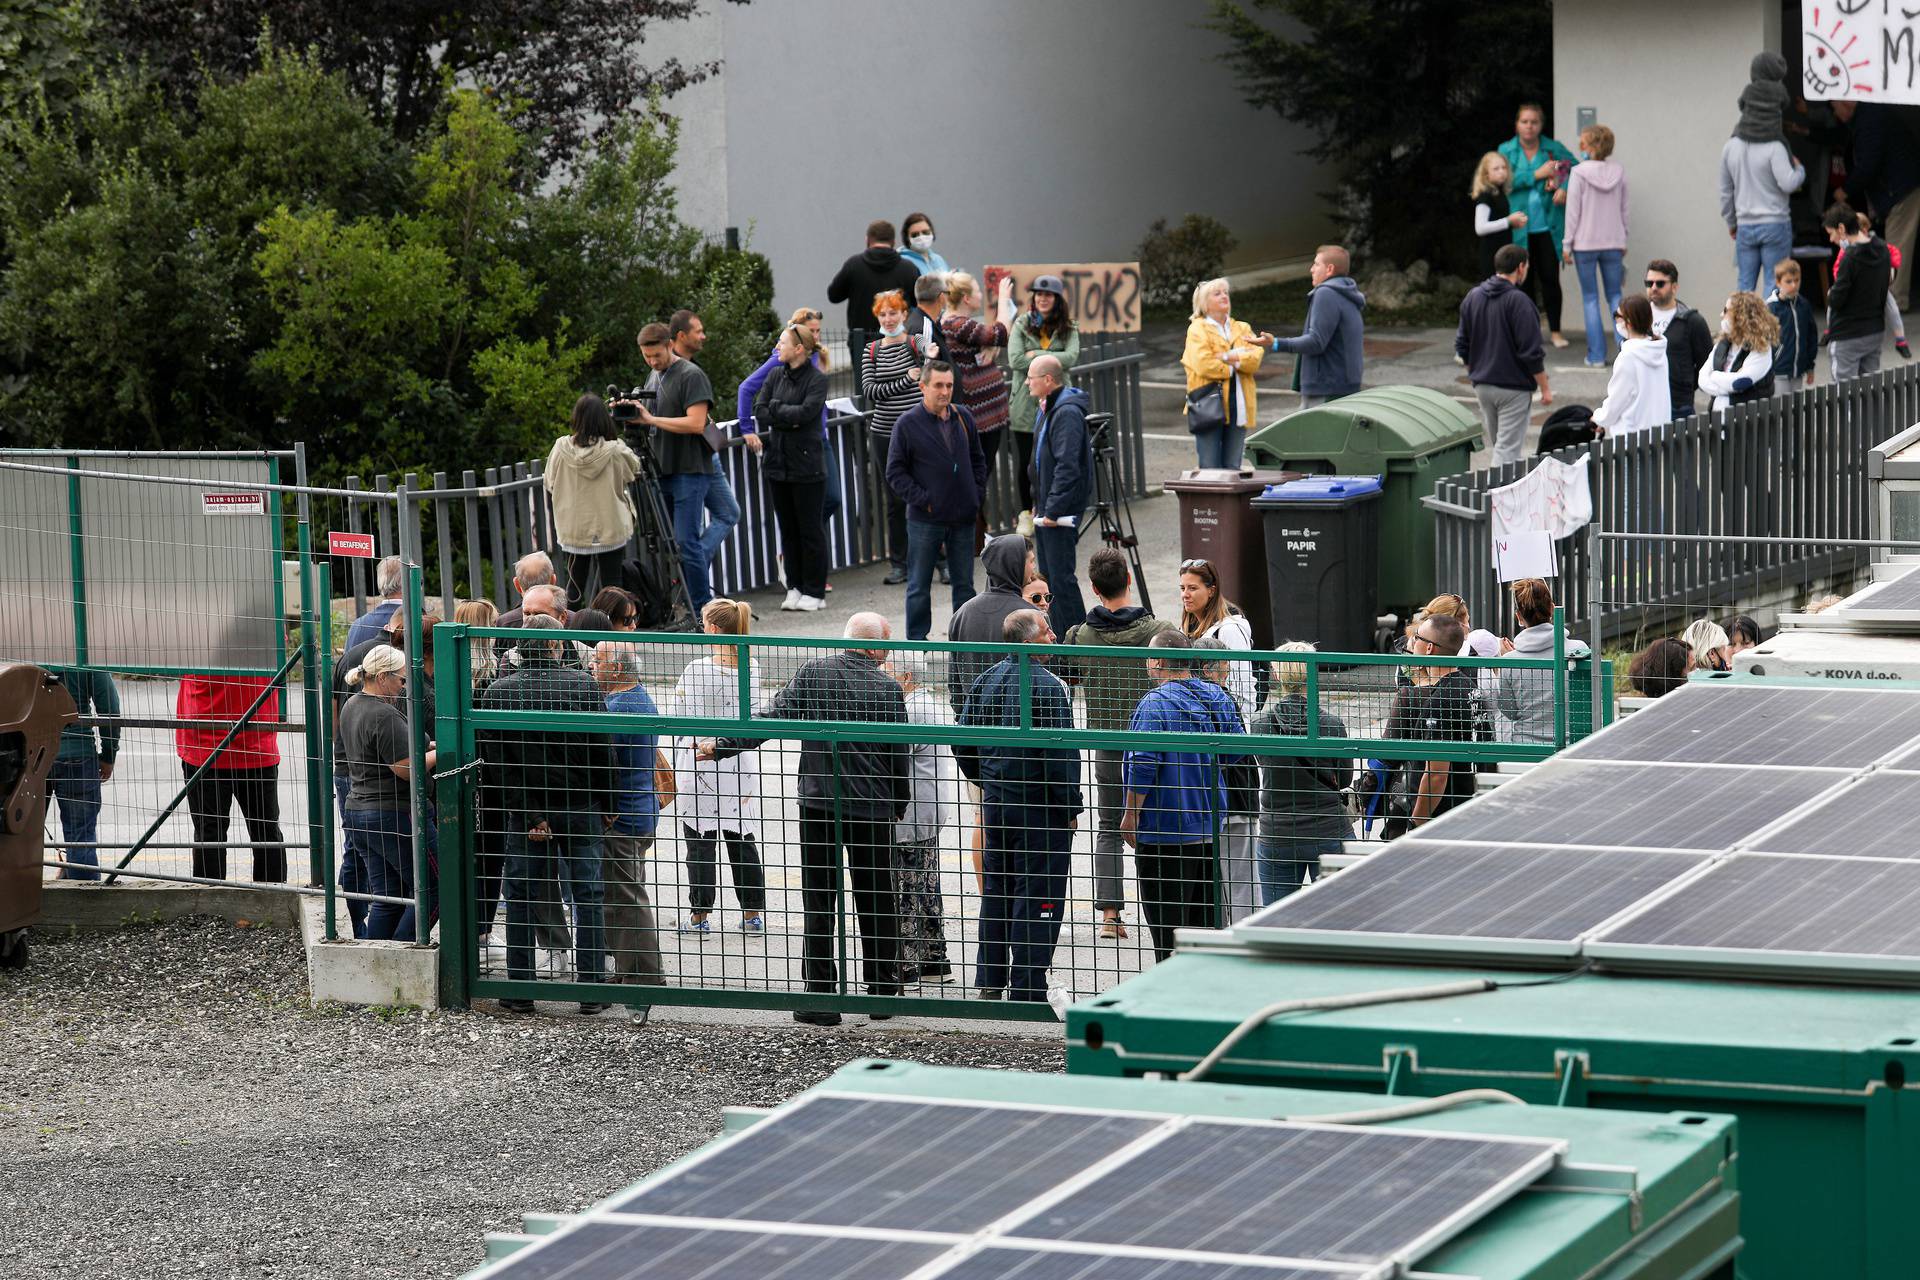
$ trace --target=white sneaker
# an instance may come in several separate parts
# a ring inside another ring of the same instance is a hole
[[[792,611],[800,608],[801,594],[797,589],[789,589],[780,607],[784,611]]]
[[[823,599],[802,594],[798,596],[798,601],[795,607],[801,611],[818,611],[824,608],[826,603]]]

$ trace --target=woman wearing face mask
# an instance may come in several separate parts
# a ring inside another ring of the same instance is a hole
[[[933,249],[935,234],[933,225],[928,215],[923,212],[915,212],[908,215],[902,224],[902,236],[906,246],[900,250],[900,255],[915,266],[922,275],[934,274],[945,275],[951,269],[945,259]]]
[[[1022,533],[1029,531],[1033,501],[1029,468],[1032,462],[1037,405],[1025,382],[1032,361],[1044,353],[1058,358],[1064,372],[1070,371],[1079,360],[1080,342],[1066,298],[1064,282],[1057,276],[1045,275],[1035,278],[1030,292],[1030,309],[1011,327],[1008,356],[1011,383],[1010,425],[1017,450],[1017,472],[1022,512]]]
[[[1757,293],[1742,291],[1730,296],[1722,312],[1719,335],[1707,361],[1702,366],[1697,377],[1699,389],[1712,397],[1711,411],[1719,415],[1731,405],[1771,398],[1774,386],[1773,363],[1779,336],[1779,324]]]
[[[1613,364],[1605,400],[1593,415],[1593,422],[1609,435],[1623,435],[1672,422],[1672,409],[1665,337],[1653,335],[1653,313],[1646,294],[1636,293],[1623,297],[1616,312],[1616,333],[1622,344]]]
[[[890,586],[906,581],[907,510],[905,501],[884,479],[893,426],[901,415],[921,403],[919,375],[925,356],[917,340],[906,329],[908,306],[902,291],[892,290],[877,295],[872,306],[882,338],[868,345],[861,366],[861,390],[870,409],[868,447],[880,478],[880,487],[886,495],[889,553],[899,555],[885,581]]]
[[[781,364],[766,380],[755,400],[753,416],[759,431],[767,435],[764,468],[781,537],[785,575],[789,590],[782,609],[816,611],[824,607],[827,558],[823,510],[826,482],[826,449],[818,426],[827,395],[827,377],[812,362],[819,347],[807,328],[792,324],[783,331],[775,350]]]

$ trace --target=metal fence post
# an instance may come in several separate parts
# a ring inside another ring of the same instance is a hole
[[[324,561],[317,566],[319,596],[327,605],[328,626],[325,641],[320,645],[319,670],[321,727],[319,749],[322,776],[331,781],[332,768],[333,714],[333,666],[331,636],[331,564]],[[322,803],[319,841],[323,847],[322,871],[325,894],[325,938],[329,941],[337,940],[337,867],[335,856],[333,816],[335,807],[330,796]],[[316,837],[310,832],[310,842]]]
[[[447,677],[436,682],[435,739],[437,745],[435,795],[444,892],[440,894],[442,929],[439,960],[440,994],[443,1007],[466,1008],[470,1001],[472,977],[478,970],[478,934],[475,913],[475,840],[471,765],[476,761],[470,749],[467,715],[472,693],[470,646],[465,625],[437,626],[433,637],[436,669]]]
[[[396,513],[401,538],[408,540],[401,552],[405,566],[405,604],[409,641],[406,647],[408,670],[406,704],[410,749],[409,791],[411,816],[411,836],[415,883],[415,945],[426,945],[429,936],[431,888],[428,849],[428,827],[431,811],[426,740],[428,713],[424,701],[424,646],[418,642],[423,630],[424,584],[419,560],[418,529],[405,515],[414,503],[411,475],[403,476],[397,496],[401,510]]]

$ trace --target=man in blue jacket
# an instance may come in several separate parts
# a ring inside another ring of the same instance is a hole
[[[1350,274],[1350,257],[1342,246],[1325,244],[1318,249],[1310,271],[1309,309],[1304,332],[1296,338],[1276,338],[1264,333],[1258,336],[1276,352],[1298,353],[1295,385],[1301,396],[1302,409],[1360,391],[1363,371],[1364,297]]]
[[[1176,928],[1207,928],[1217,926],[1215,859],[1218,835],[1226,809],[1224,768],[1242,757],[1223,756],[1201,748],[1155,747],[1126,751],[1122,767],[1127,802],[1120,833],[1135,848],[1142,907],[1152,935],[1156,957],[1164,961],[1172,954]],[[1130,733],[1243,733],[1236,705],[1224,689],[1199,677],[1196,658],[1184,652],[1147,659],[1148,674],[1157,686],[1140,701],[1130,722]],[[1148,647],[1157,650],[1192,650],[1192,640],[1179,630],[1156,633]]]
[[[978,431],[968,411],[951,403],[955,377],[951,363],[929,359],[920,373],[923,403],[901,415],[892,432],[886,471],[889,487],[907,503],[908,575],[906,590],[907,640],[927,640],[931,626],[931,582],[934,566],[944,553],[950,579],[952,608],[956,613],[973,595],[974,534],[977,514],[984,501],[988,470]]]
[[[1066,385],[1066,374],[1058,358],[1049,354],[1036,357],[1029,366],[1026,383],[1038,406],[1032,464],[1035,557],[1038,574],[1047,580],[1053,594],[1049,618],[1054,633],[1062,634],[1085,619],[1085,609],[1078,585],[1076,553],[1080,521],[1092,499],[1093,455],[1086,424],[1087,393]]]
[[[956,745],[953,752],[964,774],[983,790],[983,890],[974,981],[986,999],[1045,1000],[1046,978],[1063,920],[1073,834],[1082,808],[1079,750],[1069,747],[1037,747],[1009,741],[996,745]],[[1045,667],[1049,654],[1032,651],[1023,667],[1019,655],[1003,659],[973,682],[957,713],[959,725],[1038,731],[1072,729],[1071,697],[1062,681]],[[1008,616],[1003,635],[1009,645],[1049,645],[1056,639],[1044,615],[1030,608]],[[1022,672],[1030,684],[1030,725],[1021,725]]]

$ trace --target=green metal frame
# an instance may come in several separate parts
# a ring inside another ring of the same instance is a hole
[[[708,635],[567,631],[550,633],[559,638],[687,648],[691,657],[730,641],[739,652],[744,714],[733,717],[636,716],[628,713],[491,711],[474,707],[469,682],[446,674],[469,671],[472,638],[512,639],[523,632],[443,623],[434,629],[436,704],[434,714],[442,919],[440,979],[442,1003],[463,1008],[473,998],[541,999],[786,1010],[805,1009],[1051,1022],[1054,1016],[1047,1004],[912,996],[873,996],[848,991],[845,963],[838,994],[481,978],[473,912],[477,733],[487,729],[538,733],[601,732],[807,740],[831,744],[874,741],[986,745],[1013,741],[1059,747],[1124,749],[1160,746],[1211,752],[1298,755],[1304,742],[1329,755],[1407,757],[1485,762],[1532,762],[1550,758],[1556,747],[1492,742],[1456,744],[1319,735],[1318,701],[1323,667],[1453,666],[1474,669],[1556,671],[1559,733],[1580,726],[1569,699],[1584,699],[1568,684],[1567,663],[1551,658],[1496,658],[1236,651],[1235,660],[1304,663],[1309,722],[1306,736],[1152,733],[1082,729],[1036,732],[1024,679],[1020,729],[775,719],[754,715],[750,656],[754,651],[795,650],[814,656],[834,650],[874,648],[874,641],[780,637],[721,638]],[[1025,668],[1037,650],[981,643],[885,641],[887,649],[1016,656]],[[1165,651],[1139,647],[1102,647],[1100,659],[1164,656]],[[843,917],[838,938],[843,963],[847,944]],[[1071,646],[1038,651],[1071,657]]]

